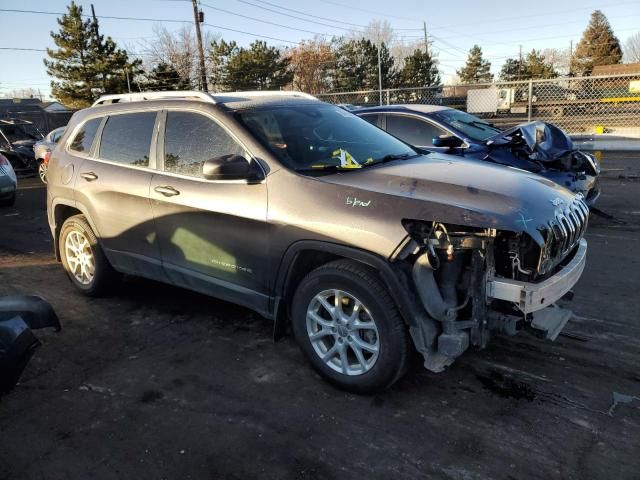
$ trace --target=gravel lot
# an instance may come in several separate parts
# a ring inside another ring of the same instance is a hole
[[[38,332],[44,344],[35,355],[18,388],[0,400],[0,479],[175,479],[323,478],[572,479],[638,479],[640,470],[640,272],[640,153],[604,153],[603,195],[598,206],[615,220],[592,215],[589,231],[589,260],[571,306],[576,315],[556,342],[549,343],[528,335],[495,338],[488,350],[468,352],[442,375],[425,372],[418,362],[393,389],[381,395],[361,397],[337,391],[314,375],[290,337],[273,344],[270,322],[245,309],[191,292],[131,277],[110,298],[86,299],[76,292],[53,257],[46,221],[45,190],[35,179],[22,181],[16,207],[0,210],[0,294],[38,293],[51,300],[66,328],[60,333]]]

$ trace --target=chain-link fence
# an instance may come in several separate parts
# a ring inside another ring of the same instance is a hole
[[[640,74],[626,75],[581,77],[475,84],[447,85],[438,87],[393,89],[330,93],[316,95],[320,99],[333,103],[360,106],[372,106],[382,104],[418,104],[439,105],[463,110],[483,118],[491,118],[491,122],[499,126],[506,127],[533,120],[552,122],[572,135],[608,133],[623,136],[640,137]]]

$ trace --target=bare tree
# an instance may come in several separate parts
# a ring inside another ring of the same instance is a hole
[[[173,32],[157,24],[153,29],[154,33],[154,39],[143,42],[148,55],[146,62],[147,71],[161,64],[170,66],[177,72],[180,77],[181,82],[193,86],[198,85],[199,80],[197,46],[196,39],[191,26],[185,26]],[[213,35],[206,31],[203,36],[204,45],[209,45],[213,39]]]
[[[388,47],[392,56],[397,63],[401,64],[405,58],[412,55],[416,49],[424,49],[424,40],[406,39],[396,33],[391,25],[388,21],[373,20],[362,30],[354,30],[347,35],[347,39],[358,40],[362,38],[369,40],[375,45],[383,43]],[[431,48],[429,53],[434,54]]]
[[[30,98],[37,98],[43,101],[43,95],[41,95],[39,91],[33,88],[24,88],[20,89],[13,89],[7,92],[3,95],[7,98],[23,98],[21,99]]]
[[[625,63],[633,63],[640,62],[640,32],[637,32],[629,37],[626,41],[623,48],[624,54],[624,59]]]
[[[565,76],[569,74],[570,70],[571,56],[569,49],[548,48],[541,51],[542,55],[547,63],[561,76]]]

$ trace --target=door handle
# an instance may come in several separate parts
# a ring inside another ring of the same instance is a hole
[[[90,182],[98,179],[98,177],[94,172],[90,171],[91,172],[83,172],[80,174],[82,178],[83,178],[87,181]]]
[[[157,192],[167,197],[175,196],[181,194],[178,190],[171,186],[157,186],[153,189]]]

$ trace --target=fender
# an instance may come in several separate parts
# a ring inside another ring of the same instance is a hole
[[[345,259],[353,260],[373,268],[379,274],[400,312],[402,317],[407,324],[412,324],[421,314],[420,306],[407,287],[402,281],[402,273],[397,269],[386,258],[354,247],[328,242],[312,240],[303,240],[294,243],[288,247],[284,254],[279,266],[275,283],[273,308],[274,328],[274,340],[278,339],[285,335],[288,319],[288,302],[284,297],[290,289],[291,274],[298,258],[305,251],[314,251],[332,254]]]
[[[52,234],[56,259],[60,261],[59,247],[58,242],[58,229],[62,226],[55,223],[55,210],[57,206],[62,205],[73,208],[79,211],[86,219],[98,240],[100,242],[101,237],[97,228],[86,207],[81,203],[74,200],[69,200],[62,197],[57,197],[52,200],[51,209],[51,214],[49,219],[51,234]]]

